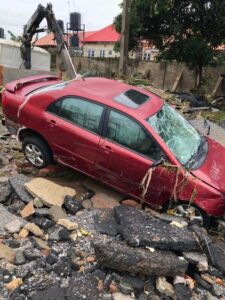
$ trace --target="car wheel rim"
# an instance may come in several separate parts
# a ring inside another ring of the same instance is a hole
[[[42,153],[39,148],[35,145],[31,144],[27,144],[25,148],[25,153],[28,160],[29,161],[34,165],[39,167],[43,165],[44,162]]]
[[[186,205],[184,204],[185,205],[180,204],[182,205],[177,205],[174,209],[174,215],[184,217],[192,221],[195,220],[199,222],[201,224],[203,224],[203,217],[201,213],[198,209],[193,206]]]

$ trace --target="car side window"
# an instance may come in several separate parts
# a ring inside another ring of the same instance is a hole
[[[89,101],[73,97],[65,98],[59,101],[53,103],[48,107],[47,111],[52,113],[77,125],[93,132],[98,133],[99,126],[102,113],[104,108],[102,106]]]
[[[161,149],[158,145],[145,131],[138,123],[128,117],[114,111],[111,111],[109,117],[106,137],[111,140],[126,147],[139,153],[149,157],[154,160],[158,161],[162,157],[163,153]]]

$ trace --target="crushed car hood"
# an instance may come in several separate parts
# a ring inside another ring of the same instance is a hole
[[[208,153],[206,158],[204,162],[200,168],[191,172],[193,174],[200,179],[211,186],[212,186],[217,189],[224,193],[225,193],[225,147],[224,147],[210,138],[207,138],[208,144]]]

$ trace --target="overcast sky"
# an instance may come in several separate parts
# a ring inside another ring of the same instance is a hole
[[[64,22],[64,27],[69,20],[69,12],[77,11],[81,13],[82,19],[82,23],[84,23],[86,27],[86,31],[98,30],[112,23],[114,18],[120,11],[119,4],[123,1],[121,0],[52,0],[0,0],[0,27],[4,28],[6,36],[9,37],[6,31],[10,30],[17,35],[22,34],[23,27],[32,15],[35,10],[39,4],[46,5],[46,3],[51,2],[53,6],[53,9],[57,19],[62,19]]]

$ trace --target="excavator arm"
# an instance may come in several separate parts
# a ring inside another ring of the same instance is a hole
[[[39,5],[34,13],[30,19],[24,27],[23,35],[22,39],[21,54],[24,64],[25,69],[31,69],[31,51],[32,41],[34,34],[45,31],[45,29],[39,28],[39,26],[43,19],[46,19],[47,21],[48,30],[52,31],[56,42],[57,49],[65,66],[67,74],[71,79],[76,78],[77,74],[75,69],[68,51],[66,43],[65,43],[63,34],[59,26],[54,14],[51,2],[46,7]]]

